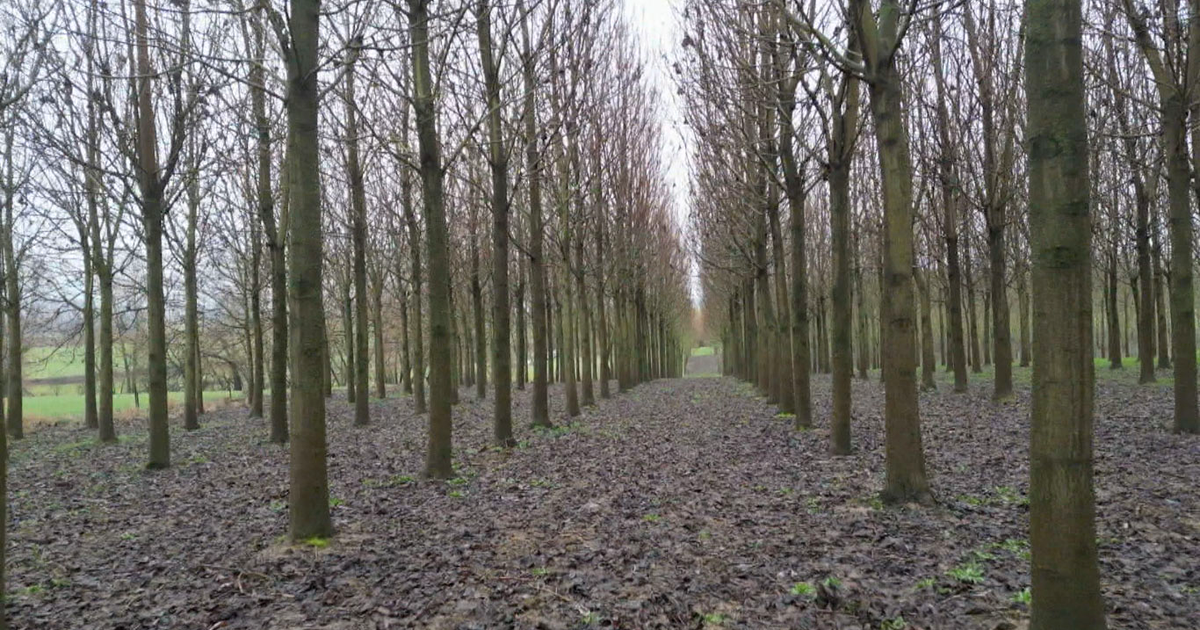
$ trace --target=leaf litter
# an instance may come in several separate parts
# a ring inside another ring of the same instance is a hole
[[[854,381],[854,455],[828,455],[829,378],[818,374],[813,380],[815,430],[797,432],[745,384],[717,377],[653,381],[603,401],[574,420],[566,418],[559,389],[552,389],[553,431],[529,429],[526,391],[515,395],[518,447],[505,452],[489,447],[491,404],[464,391],[455,412],[455,480],[420,480],[426,426],[407,398],[372,399],[372,425],[354,428],[351,407],[341,398],[329,402],[329,471],[336,538],[294,545],[287,542],[287,450],[266,442],[266,424],[233,407],[211,412],[194,433],[173,427],[173,468],[144,472],[144,424],[126,422],[119,445],[97,445],[89,432],[77,427],[47,428],[12,446],[7,610],[13,629],[286,628],[664,628],[1017,629],[1028,621],[1028,390],[1003,403],[992,402],[982,384],[966,394],[923,392],[921,403],[926,458],[937,506],[884,508],[875,497],[883,484],[882,386],[875,381]],[[1096,392],[1097,536],[1111,629],[1200,628],[1200,438],[1170,434],[1170,389],[1101,381]]]

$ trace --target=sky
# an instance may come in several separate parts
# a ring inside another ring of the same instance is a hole
[[[688,189],[688,159],[691,154],[687,128],[684,124],[682,104],[678,97],[671,71],[671,63],[677,55],[682,37],[678,12],[681,0],[624,0],[624,9],[638,32],[647,62],[649,75],[658,87],[662,102],[663,130],[661,151],[668,169],[668,178],[673,186],[674,214],[678,225],[686,230],[688,223],[689,206]],[[699,304],[701,293],[694,261],[691,276],[691,290],[693,302]],[[691,241],[685,232],[685,242]]]

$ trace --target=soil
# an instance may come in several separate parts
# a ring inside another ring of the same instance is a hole
[[[519,446],[507,452],[489,448],[491,400],[477,401],[466,387],[455,413],[456,480],[420,480],[425,424],[406,397],[371,401],[372,425],[352,427],[352,409],[340,398],[329,402],[329,465],[336,538],[294,545],[287,542],[287,450],[266,442],[267,425],[236,407],[211,412],[196,432],[172,426],[173,468],[146,473],[144,421],[125,421],[120,444],[102,447],[82,427],[49,427],[12,446],[7,611],[13,629],[137,629],[630,628],[1012,629],[1027,625],[1028,391],[997,404],[981,384],[965,395],[944,390],[922,394],[924,444],[937,505],[884,507],[876,500],[883,474],[882,386],[875,380],[854,382],[854,455],[828,455],[829,379],[818,374],[813,381],[816,429],[798,433],[747,385],[721,377],[656,381],[616,394],[568,423],[558,389],[551,393],[556,430],[536,432],[528,427],[527,391],[515,395]],[[1096,394],[1096,485],[1100,558],[1110,629],[1200,628],[1200,438],[1170,434],[1171,390],[1101,381]],[[692,374],[717,372],[716,357],[696,357]]]

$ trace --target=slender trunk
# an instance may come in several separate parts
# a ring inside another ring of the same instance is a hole
[[[188,207],[185,249],[184,255],[185,307],[184,406],[184,430],[194,430],[199,428],[198,415],[198,364],[197,357],[199,353],[198,288],[196,269],[198,262],[198,250],[196,242],[196,236],[200,202],[198,183],[194,177],[188,184]]]
[[[970,248],[970,234],[969,229],[966,234],[964,246],[965,252],[964,279],[967,289],[966,322],[968,327],[969,349],[971,369],[972,373],[982,373],[982,364],[981,345],[979,341],[975,286],[972,271]]]
[[[410,333],[409,302],[407,298],[407,290],[401,285],[398,289],[399,299],[401,346],[402,354],[400,366],[400,382],[402,390],[405,394],[413,394],[413,386],[414,376],[412,372],[412,361]]]
[[[1030,532],[1032,572],[1031,630],[1102,630],[1106,627],[1097,560],[1092,462],[1094,365],[1092,360],[1091,265],[1087,139],[1080,0],[1027,0],[1025,56],[1029,154],[1029,196],[1035,338],[1031,411]]]
[[[529,253],[533,351],[533,387],[531,407],[531,421],[534,426],[550,427],[548,398],[548,346],[546,276],[543,246],[544,233],[541,192],[541,158],[538,146],[536,92],[538,84],[535,65],[536,60],[531,49],[528,28],[528,13],[522,19],[523,43],[522,60],[524,88],[523,114],[526,169],[528,180],[529,210],[530,216]]]
[[[411,260],[412,290],[412,299],[410,303],[412,328],[411,332],[413,351],[413,373],[411,379],[415,414],[424,414],[428,411],[426,396],[426,372],[424,350],[424,328],[422,308],[423,292],[421,253],[422,252],[421,231],[417,221],[412,199],[412,184],[406,172],[401,174],[402,182],[402,203],[404,208]]]
[[[597,351],[599,355],[599,387],[600,397],[606,399],[610,397],[609,381],[611,377],[609,358],[609,350],[610,342],[608,328],[609,323],[606,304],[605,283],[605,229],[606,215],[602,208],[603,198],[598,189],[596,197],[598,206],[595,220],[596,224],[595,231],[597,253],[596,260],[596,267],[597,285],[596,289],[597,325]],[[600,156],[597,150],[597,162]]]
[[[448,478],[453,475],[451,462],[452,432],[451,406],[454,398],[451,379],[452,355],[449,252],[443,188],[444,171],[441,162],[441,149],[436,126],[436,115],[429,55],[429,0],[408,0],[410,38],[412,46],[413,94],[425,207],[427,248],[429,257],[430,351],[430,392],[429,435],[425,474],[433,478]]]
[[[319,132],[320,87],[318,81],[319,21],[320,0],[292,0],[289,21],[292,49],[287,58],[288,175],[289,203],[289,239],[292,250],[289,260],[289,298],[294,308],[291,330],[292,367],[289,507],[290,536],[293,542],[332,535],[333,529],[330,515],[327,464],[326,425],[322,348],[326,335],[322,293],[323,251]]]
[[[514,297],[516,304],[517,353],[515,374],[516,378],[516,386],[518,390],[525,390],[528,379],[528,338],[526,316],[526,298],[527,259],[523,256],[518,255],[518,282]]]
[[[484,313],[484,285],[481,280],[479,268],[479,246],[475,244],[472,234],[472,252],[470,252],[470,303],[474,317],[474,328],[469,340],[473,342],[472,356],[474,360],[472,380],[475,386],[475,397],[482,401],[487,395],[487,338],[485,334]]]
[[[1117,265],[1115,252],[1110,252],[1109,261],[1106,271],[1106,280],[1108,287],[1107,293],[1108,337],[1108,357],[1110,361],[1110,369],[1122,369],[1122,355],[1120,333],[1120,325],[1118,309],[1118,284]]]
[[[342,312],[343,324],[343,350],[344,356],[342,382],[346,389],[347,401],[354,405],[357,395],[355,372],[356,363],[355,358],[356,353],[354,332],[356,327],[354,320],[354,298],[351,293],[352,289],[352,278],[348,278],[343,288]]]
[[[170,464],[170,454],[167,395],[165,305],[162,252],[163,186],[157,162],[157,145],[151,84],[153,74],[150,61],[145,0],[135,0],[138,82],[137,142],[139,183],[142,200],[143,232],[146,250],[146,268],[148,347],[147,376],[150,401],[149,418],[149,469],[167,468]]]
[[[374,326],[373,352],[374,358],[374,375],[376,396],[381,399],[385,399],[387,395],[386,386],[386,376],[385,347],[383,313],[383,280],[379,277],[373,290],[374,295],[372,303],[374,312],[372,318]]]
[[[100,120],[96,99],[88,99],[86,136],[87,164],[85,179],[87,218],[80,230],[85,277],[84,316],[85,359],[85,427],[98,431],[100,427],[97,393],[95,310],[95,287],[100,268],[98,262],[103,250],[99,227],[100,181],[99,128]],[[99,0],[90,0],[87,18],[89,36],[86,45],[88,78],[87,83],[88,92],[92,93],[95,88],[94,74],[95,66],[94,58],[96,23],[99,11]],[[0,588],[3,587],[3,569],[0,567]],[[0,535],[0,551],[3,551],[3,539]],[[111,384],[108,396],[111,401]],[[4,496],[0,496],[0,501],[6,500]],[[5,524],[4,520],[0,519],[0,525]],[[111,360],[108,368],[111,374]]]
[[[581,368],[581,380],[580,384],[581,406],[591,406],[595,404],[592,367],[593,360],[592,353],[592,345],[590,333],[591,327],[591,315],[584,277],[584,253],[583,238],[581,234],[574,240],[575,250],[575,272],[578,306],[579,304],[577,321],[579,333],[580,360]]]
[[[860,262],[855,264],[854,273],[854,289],[857,313],[858,365],[858,379],[867,381],[870,358],[869,318],[865,303],[862,268]],[[849,255],[851,259],[857,260],[858,238],[856,234],[851,240],[852,250]]]
[[[1175,432],[1194,433],[1200,432],[1200,411],[1197,406],[1197,373],[1193,279],[1193,233],[1191,203],[1190,168],[1187,143],[1187,112],[1181,96],[1173,94],[1163,103],[1164,151],[1167,157],[1167,178],[1169,205],[1168,224],[1172,255],[1170,276],[1171,346],[1174,359],[1174,428]]]
[[[1157,368],[1162,369],[1171,369],[1170,355],[1171,351],[1165,294],[1166,276],[1161,258],[1161,236],[1158,228],[1157,209],[1151,209],[1155,216],[1153,223],[1152,265],[1154,274],[1154,291],[1156,331]]]
[[[936,384],[934,380],[935,365],[930,294],[930,289],[926,273],[914,270],[915,278],[918,287],[920,304],[921,354],[921,367],[922,375],[921,390],[936,390]]]
[[[850,179],[853,162],[854,137],[859,113],[859,81],[847,75],[842,106],[833,108],[831,140],[828,147],[829,161],[830,228],[833,266],[832,306],[833,310],[832,339],[832,395],[831,450],[835,455],[848,455],[851,451],[851,386],[853,354],[852,333],[853,320],[851,286],[853,279],[851,274],[852,246],[856,240],[851,234],[851,220]],[[860,344],[866,339],[861,284],[857,290],[860,328]],[[793,224],[793,242],[803,241],[803,228]],[[807,330],[797,330],[793,341],[807,343]],[[806,310],[807,305],[798,302],[793,305],[793,311]],[[865,363],[860,360],[860,368],[865,379]],[[805,356],[803,365],[807,368],[808,360]]]
[[[942,35],[940,14],[933,19],[933,35],[930,48],[937,91],[937,110],[939,149],[939,174],[947,263],[947,293],[949,324],[949,367],[953,370],[955,380],[954,391],[960,393],[968,391],[967,357],[965,345],[958,237],[958,221],[957,210],[959,187],[954,169],[955,151],[952,142],[947,104],[948,96],[944,78],[941,51]]]
[[[251,23],[257,57],[250,70],[251,102],[257,134],[257,192],[258,210],[270,256],[271,320],[272,327],[270,380],[271,400],[269,412],[271,443],[284,444],[289,440],[287,409],[287,373],[289,358],[288,283],[286,253],[286,236],[290,189],[290,150],[285,151],[283,171],[281,175],[281,206],[278,218],[276,217],[271,185],[272,146],[270,133],[271,123],[266,110],[264,18],[261,12],[254,12]]]
[[[1023,267],[1019,272],[1018,289],[1018,297],[1020,329],[1020,367],[1029,367],[1031,363],[1031,326],[1029,314],[1030,308],[1027,273]]]
[[[984,292],[982,349],[984,366],[992,365],[991,354],[992,346],[987,342],[993,338],[991,323],[992,325],[991,313],[993,312],[990,285]]]
[[[101,442],[110,443],[117,441],[113,411],[114,375],[113,292],[113,281],[110,262],[105,262],[98,270],[98,282],[100,286],[99,349],[98,398],[98,437]]]
[[[881,55],[878,32],[872,31],[876,40],[862,46],[871,65],[869,89],[883,189],[885,231],[883,241],[884,281],[881,292],[881,311],[884,322],[882,361],[885,380],[886,481],[882,496],[888,502],[930,501],[921,436],[915,368],[916,352],[914,301],[912,276],[913,244],[912,168],[910,160],[908,135],[901,115],[904,110],[902,85],[894,54]],[[860,23],[875,20],[865,11],[861,0],[856,0]],[[891,8],[882,15],[895,19],[900,9],[890,0],[884,3]]]
[[[0,247],[3,251],[5,272],[3,276],[5,299],[4,311],[7,316],[8,334],[7,360],[8,370],[4,382],[7,398],[6,420],[9,436],[15,440],[23,439],[23,389],[22,385],[23,359],[21,299],[19,276],[20,269],[14,249],[13,213],[15,188],[12,154],[14,133],[9,132],[6,136],[5,204],[3,222],[3,242]]]
[[[354,379],[347,382],[347,395],[355,405],[354,422],[355,426],[364,426],[370,422],[369,396],[368,313],[369,309],[366,264],[367,212],[362,170],[359,157],[359,139],[355,68],[359,51],[360,41],[354,40],[349,45],[345,76],[345,101],[347,149],[347,164],[351,202],[352,278],[354,295],[353,302],[353,325],[347,328],[347,332],[353,329],[353,368],[347,371]]]
[[[492,358],[494,374],[493,439],[497,446],[508,447],[515,445],[512,428],[511,308],[509,302],[509,244],[508,240],[510,205],[508,177],[508,152],[504,142],[501,114],[501,91],[498,62],[494,56],[491,38],[490,7],[487,0],[480,1],[478,33],[488,109],[488,156],[492,179],[492,285],[493,289],[492,328]],[[480,314],[477,326],[480,359],[485,354]],[[481,382],[485,371],[481,370]]]

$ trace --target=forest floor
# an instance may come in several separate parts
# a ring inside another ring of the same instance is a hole
[[[489,448],[491,404],[464,391],[455,413],[456,478],[448,482],[420,480],[425,426],[406,397],[372,401],[372,426],[353,428],[345,400],[330,402],[329,459],[336,538],[299,545],[286,544],[287,451],[266,441],[266,425],[231,407],[204,416],[202,429],[188,433],[173,427],[174,468],[144,472],[145,423],[125,421],[120,444],[100,447],[81,427],[49,427],[12,446],[7,613],[15,629],[195,629],[550,628],[674,628],[1007,629],[1024,627],[1028,616],[1027,476],[1028,385],[1009,402],[994,404],[982,382],[961,396],[942,390],[921,395],[924,441],[937,506],[884,508],[876,498],[883,476],[882,388],[877,379],[854,382],[854,456],[828,456],[829,379],[814,377],[816,429],[797,433],[746,385],[721,377],[656,381],[603,401],[569,424],[553,391],[556,430],[535,432],[519,421],[520,446],[507,453]],[[1101,379],[1096,390],[1098,539],[1110,628],[1200,628],[1200,439],[1170,434],[1170,390]],[[715,372],[716,356],[694,357],[693,373]],[[526,393],[519,392],[514,417],[528,418]]]

